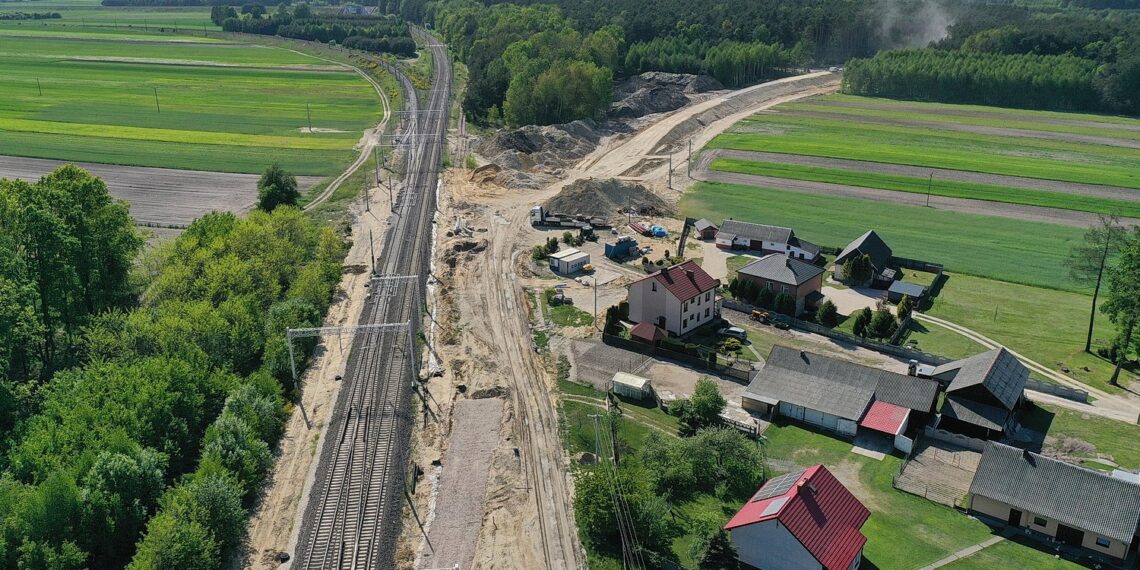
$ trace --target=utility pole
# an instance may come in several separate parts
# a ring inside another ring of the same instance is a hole
[[[595,329],[601,331],[597,324],[597,290],[596,271],[595,274],[592,278],[594,307],[593,315],[594,313]]]
[[[374,149],[374,157],[376,165],[376,172],[375,170],[376,178],[376,183],[379,184],[380,182],[380,169],[379,148],[377,145]]]
[[[688,141],[688,149],[687,172],[687,176],[691,177],[691,171],[692,149],[692,140],[691,137]]]
[[[306,109],[308,120],[308,127],[309,133],[313,133],[312,132],[311,113],[309,104],[307,101],[306,105]]]
[[[366,212],[370,211],[370,204],[369,187],[365,183],[364,190],[364,203]]]
[[[930,198],[932,186],[932,180],[934,172],[931,171],[928,181],[928,190],[926,200],[926,207],[930,207]]]
[[[375,268],[375,257],[374,248],[373,233],[370,227],[369,232],[370,249],[371,271],[372,275],[376,275]]]
[[[159,100],[156,87],[153,87],[154,94],[155,98],[156,108],[156,112],[160,114],[161,112],[159,102]]]
[[[394,200],[393,196],[394,192],[394,187],[392,181],[392,177],[389,172],[388,181],[388,191],[390,203],[390,211],[395,213],[394,204]]]
[[[673,169],[672,164],[672,156],[671,153],[668,157],[668,180],[667,187],[672,190],[672,173]]]
[[[38,79],[37,77],[36,81],[39,94],[42,98],[42,88],[39,77]]]

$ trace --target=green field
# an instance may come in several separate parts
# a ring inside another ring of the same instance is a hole
[[[757,115],[740,122],[730,131],[716,137],[708,147],[772,152],[981,172],[995,174],[1135,188],[1140,189],[1140,150],[1072,142],[949,131],[937,131],[927,128],[865,123],[855,121],[796,116],[794,112]]]
[[[1125,217],[1140,217],[1140,202],[1113,199],[1056,192],[946,180],[935,180],[921,177],[789,164],[722,158],[712,160],[711,169],[721,171],[854,186],[920,194],[1001,202],[1106,214],[1115,214]]]
[[[1078,457],[1103,458],[1108,459],[1120,465],[1123,469],[1134,470],[1140,468],[1140,449],[1135,445],[1140,435],[1140,427],[1109,419],[1094,416],[1071,410],[1041,404],[1037,404],[1023,412],[1020,420],[1025,426],[1048,434],[1052,438],[1074,438],[1090,444],[1096,449],[1091,453],[1072,454]],[[1088,466],[1104,466],[1098,463],[1084,462]]]
[[[681,197],[680,207],[685,216],[720,220],[730,217],[747,221],[792,227],[801,238],[821,245],[841,248],[868,229],[875,229],[894,250],[895,255],[943,263],[948,270],[1043,287],[1072,290],[1078,288],[1066,278],[1067,272],[1062,263],[1072,244],[1081,240],[1084,231],[1080,228],[999,218],[918,207],[888,204],[868,200],[788,192],[775,189],[718,183],[699,183]]]
[[[928,115],[937,115],[966,112],[985,116],[989,121],[997,121],[1012,117],[1017,119],[1022,128],[1041,129],[1036,123],[1031,127],[1025,126],[1025,122],[1039,123],[1054,120],[1092,122],[1110,125],[1122,125],[1130,127],[1140,127],[1140,119],[1132,117],[1089,113],[1030,110],[1005,107],[994,107],[975,105],[908,101],[840,94],[837,93],[808,100],[809,101],[826,103],[831,102],[857,105],[864,108],[879,107],[888,107],[894,111],[913,109],[918,110]]]
[[[94,32],[105,30],[127,32],[134,30],[154,32],[162,28],[214,31],[220,29],[209,19],[210,11],[209,6],[179,7],[139,6],[107,7],[101,6],[100,0],[38,0],[34,2],[3,3],[3,11],[43,12],[59,12],[63,18],[49,20],[27,21],[0,21],[0,29],[52,31],[59,30]]]
[[[105,39],[8,36],[0,44],[0,77],[4,77],[7,96],[0,100],[0,154],[118,164],[232,172],[258,173],[275,160],[297,175],[327,175],[336,172],[356,154],[352,150],[362,130],[376,124],[383,111],[371,86],[351,70],[337,69],[325,61],[281,48],[227,43],[169,42],[165,36],[142,44],[136,39],[113,38]],[[308,133],[307,104],[315,132]]]

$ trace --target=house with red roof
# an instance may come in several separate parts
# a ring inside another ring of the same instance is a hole
[[[676,336],[683,335],[719,316],[719,307],[716,292],[721,282],[712,277],[693,261],[686,262],[663,269],[629,285],[628,289],[629,319],[636,324],[650,323]]]
[[[766,570],[857,570],[861,564],[863,548],[868,539],[859,530],[870,515],[869,510],[822,465],[817,466],[769,479],[724,527],[730,533],[740,561],[750,567]]]

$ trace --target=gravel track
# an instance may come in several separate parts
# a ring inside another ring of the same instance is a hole
[[[1039,139],[1140,149],[1140,141],[1102,136],[1036,130],[989,126],[871,116],[853,116],[849,114],[817,111],[790,111],[779,114],[789,116],[795,116],[875,124],[920,128],[927,128],[937,131],[945,131],[964,132],[987,135]]]
[[[1017,113],[1004,113],[999,110],[993,111],[978,111],[966,109],[937,109],[914,103],[882,104],[847,101],[814,100],[814,104],[842,107],[894,111],[914,112],[952,116],[956,116],[1026,122],[1030,124],[1034,122],[1112,130],[1119,130],[1140,132],[1140,125],[1132,125],[1116,123],[1043,117],[1034,117],[1030,118]]]
[[[129,202],[131,214],[139,225],[184,226],[211,211],[245,212],[253,208],[256,200],[259,175],[184,170],[85,163],[73,163],[105,181],[112,196]],[[35,180],[68,163],[63,161],[18,157],[0,156],[0,178],[17,178],[27,180]],[[322,177],[298,176],[299,189],[303,192],[320,181]]]
[[[1099,222],[1096,214],[1066,210],[979,200],[952,198],[914,193],[875,189],[837,184],[807,181],[698,169],[694,170],[693,177],[698,180],[765,187],[804,193],[837,196],[924,207],[929,199],[929,206],[935,209],[1030,221],[1051,223],[1079,227],[1087,227]],[[1140,220],[1122,217],[1121,222],[1133,225],[1140,224]]]
[[[745,151],[726,149],[716,149],[702,153],[698,169],[707,170],[712,160],[716,158],[727,158],[858,171],[926,178],[933,172],[936,180],[948,180],[1054,192],[1140,202],[1140,190],[1120,187],[991,174],[976,172],[832,158],[757,151]]]

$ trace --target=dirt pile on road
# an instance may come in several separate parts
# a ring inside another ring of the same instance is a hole
[[[616,85],[614,90],[615,100],[608,112],[608,116],[616,118],[636,118],[651,114],[671,111],[682,107],[691,101],[689,94],[701,93],[713,90],[723,89],[722,85],[709,76],[656,72],[648,72],[627,79]]]
[[[604,134],[593,121],[582,120],[560,125],[546,126],[529,125],[516,129],[501,129],[477,146],[477,151],[491,162],[505,169],[556,175],[564,168],[575,163],[594,149]]]
[[[590,179],[576,180],[542,205],[548,211],[587,216],[608,218],[617,216],[628,207],[643,215],[659,216],[673,214],[673,208],[664,200],[640,184],[613,179]]]

